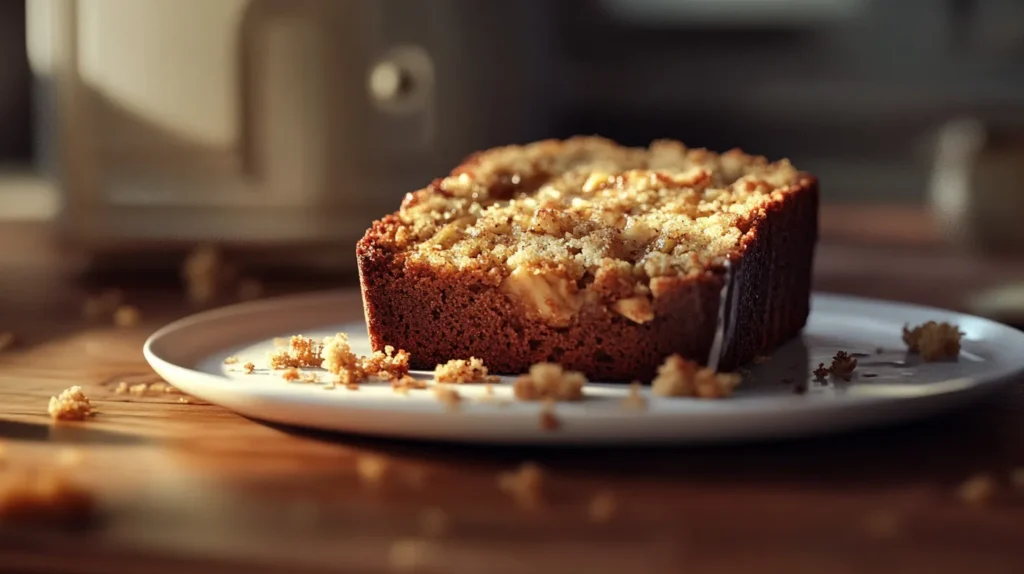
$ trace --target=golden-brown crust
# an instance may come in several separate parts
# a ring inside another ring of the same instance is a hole
[[[651,282],[653,319],[638,322],[604,304],[584,304],[566,324],[541,321],[524,313],[522,305],[500,287],[506,270],[472,268],[461,270],[432,266],[409,256],[392,241],[404,222],[394,213],[375,222],[356,246],[366,319],[373,349],[391,345],[410,351],[413,368],[428,369],[455,357],[479,356],[494,373],[522,373],[536,362],[556,362],[598,380],[627,380],[652,377],[666,356],[676,354],[703,364],[709,359],[719,317],[720,296],[729,278],[735,300],[717,370],[730,370],[770,351],[799,332],[808,316],[812,258],[817,235],[818,184],[811,175],[799,173],[794,183],[758,207],[746,223],[740,243],[727,256],[730,265],[707,264],[703,272],[658,277]],[[428,188],[407,196],[404,205],[417,202],[426,194],[444,192],[437,181]],[[457,174],[471,169],[480,156],[474,156],[451,173]]]

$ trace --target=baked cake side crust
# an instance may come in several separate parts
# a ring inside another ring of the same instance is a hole
[[[709,268],[694,277],[660,277],[658,296],[653,299],[654,319],[639,324],[603,305],[584,305],[569,326],[554,326],[528,318],[523,311],[499,286],[492,274],[476,270],[450,271],[411,261],[387,242],[401,221],[393,213],[374,223],[357,246],[357,260],[370,341],[375,351],[390,345],[410,351],[412,368],[430,369],[453,358],[479,357],[493,373],[512,374],[525,372],[532,363],[554,361],[597,380],[651,379],[665,356],[675,353],[704,364],[717,362],[718,370],[729,371],[773,349],[802,330],[809,312],[812,262],[817,235],[818,183],[811,175],[801,174],[793,188],[760,208],[737,248],[729,255],[727,264]],[[718,330],[721,341],[718,356],[711,356]]]

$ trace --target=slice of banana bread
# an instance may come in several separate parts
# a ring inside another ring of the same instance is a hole
[[[556,362],[598,380],[650,379],[665,357],[675,353],[721,370],[730,370],[798,334],[809,313],[812,257],[817,236],[818,181],[783,160],[775,163],[734,150],[721,155],[670,141],[656,141],[648,148],[627,148],[595,136],[492,149],[473,155],[448,176],[406,196],[399,210],[375,222],[356,246],[368,333],[375,351],[390,345],[409,351],[413,368],[430,369],[451,359],[478,357],[495,373],[521,373],[537,362]]]

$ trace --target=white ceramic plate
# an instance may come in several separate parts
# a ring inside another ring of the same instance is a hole
[[[174,322],[153,334],[143,349],[148,362],[166,380],[191,395],[256,419],[319,429],[380,436],[477,443],[542,444],[688,443],[792,437],[863,427],[921,417],[964,405],[1005,385],[1024,371],[1024,333],[982,318],[930,308],[822,294],[814,295],[812,314],[803,335],[787,344],[763,364],[752,365],[734,396],[724,401],[653,397],[644,389],[648,409],[636,412],[622,405],[628,389],[620,384],[587,384],[584,402],[557,404],[556,413],[562,424],[558,431],[544,431],[539,424],[540,404],[512,401],[510,377],[494,387],[497,400],[481,400],[485,389],[479,385],[460,385],[464,400],[458,412],[447,411],[430,390],[411,391],[407,396],[395,394],[386,382],[362,384],[358,390],[328,389],[324,385],[289,383],[265,367],[274,338],[300,333],[317,337],[347,332],[357,353],[369,352],[359,293],[352,292],[328,292],[247,303],[206,312]],[[966,334],[961,355],[957,362],[923,363],[903,352],[901,327],[930,320],[953,322]],[[851,382],[815,383],[809,371],[819,363],[827,363],[839,349],[858,354],[859,365]],[[242,374],[240,366],[223,364],[229,355],[258,365],[255,374]],[[808,393],[800,395],[793,392],[793,382],[807,382]],[[427,379],[428,373],[413,373]]]

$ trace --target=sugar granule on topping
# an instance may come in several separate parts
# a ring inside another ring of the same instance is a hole
[[[498,477],[498,485],[500,490],[513,498],[519,506],[528,509],[536,509],[544,504],[544,485],[545,479],[544,472],[537,464],[530,462],[525,462],[516,471],[501,473]]]
[[[959,486],[957,493],[960,499],[966,503],[974,505],[984,505],[989,503],[995,496],[997,490],[997,486],[996,482],[992,476],[987,474],[978,474],[969,478]]]
[[[320,367],[324,360],[321,354],[326,344],[301,335],[295,335],[290,338],[288,347],[276,350],[270,354],[269,361],[271,369],[283,369],[292,367],[299,368]],[[347,335],[344,342],[347,348]]]
[[[852,377],[853,372],[857,365],[857,359],[851,356],[844,351],[840,350],[836,354],[833,359],[829,371],[831,374],[844,380],[849,381]]]
[[[469,383],[484,383],[497,381],[499,377],[488,375],[488,370],[481,359],[474,357],[467,359],[453,359],[444,364],[438,364],[434,371],[434,379],[440,383],[454,383],[458,384]]]
[[[459,409],[462,398],[459,392],[453,388],[447,385],[435,385],[433,390],[438,401],[444,404],[449,411],[454,411]]]
[[[254,373],[255,369],[255,364],[251,362],[247,362],[243,365],[242,369],[245,374],[250,374]]]
[[[961,339],[963,334],[957,326],[943,322],[930,321],[911,329],[905,326],[903,330],[903,339],[910,352],[918,354],[923,360],[927,362],[958,358],[961,347]]]
[[[610,521],[616,513],[618,505],[613,493],[609,491],[597,493],[591,500],[588,505],[588,516],[591,521],[597,523],[606,523]]]
[[[389,380],[398,379],[408,374],[410,355],[406,350],[396,350],[392,345],[386,345],[383,351],[375,351],[370,356],[362,358],[360,364],[363,371],[368,375],[383,378]]]
[[[549,399],[560,401],[579,401],[583,399],[583,388],[587,381],[582,373],[574,371],[565,371],[562,366],[556,363],[538,363],[531,366],[528,374],[518,377],[513,386],[513,390],[515,398],[522,401],[533,401]]]
[[[50,398],[48,408],[48,412],[52,419],[57,420],[83,420],[96,414],[89,400],[79,386],[73,386],[60,393],[60,395]]]
[[[677,354],[673,354],[666,358],[665,362],[658,368],[658,374],[652,382],[652,391],[655,395],[667,397],[693,397],[711,399],[727,397],[741,381],[741,377],[737,374],[731,373],[717,373],[713,370],[686,359]]]

